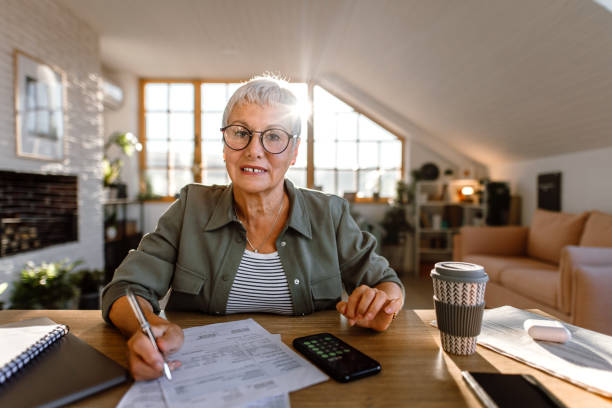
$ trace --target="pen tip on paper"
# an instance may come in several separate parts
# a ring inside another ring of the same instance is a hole
[[[172,377],[170,369],[167,363],[164,363],[164,371],[165,375],[168,380],[172,380]]]

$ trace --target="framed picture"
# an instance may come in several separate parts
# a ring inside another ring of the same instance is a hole
[[[15,114],[17,155],[31,158],[47,160],[62,160],[64,156],[64,137],[65,75],[62,71],[16,49],[14,53],[15,75]]]
[[[561,211],[561,172],[555,173],[539,174],[537,178],[538,192],[538,208],[553,211]]]

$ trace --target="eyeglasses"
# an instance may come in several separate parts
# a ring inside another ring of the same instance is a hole
[[[275,128],[267,129],[263,131],[253,131],[241,125],[229,125],[220,129],[222,131],[224,143],[231,149],[236,151],[245,149],[251,141],[255,133],[260,133],[260,141],[263,147],[268,153],[275,154],[280,154],[286,150],[291,140],[297,137],[297,135],[292,135],[282,129]]]

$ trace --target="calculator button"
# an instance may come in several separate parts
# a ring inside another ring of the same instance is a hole
[[[328,354],[322,354],[321,356],[324,358],[328,358]]]

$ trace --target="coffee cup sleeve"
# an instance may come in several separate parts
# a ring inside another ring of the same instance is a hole
[[[474,305],[459,305],[446,303],[439,301],[434,295],[434,301],[438,328],[443,332],[452,336],[465,337],[475,337],[479,335],[481,330],[483,314],[485,303]]]

